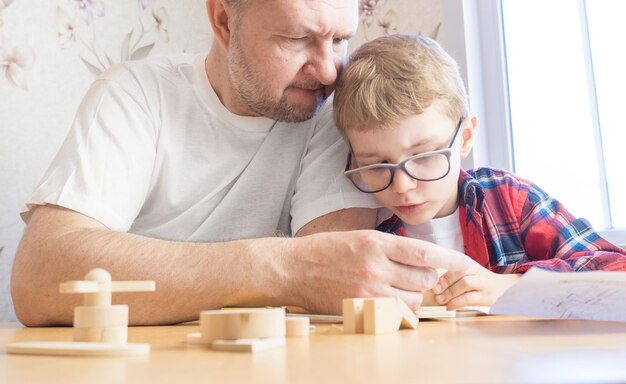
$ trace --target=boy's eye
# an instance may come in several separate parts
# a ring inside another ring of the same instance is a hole
[[[384,161],[377,161],[359,162],[359,163],[361,167],[366,166],[382,164],[386,164],[390,163],[386,160],[382,160]]]

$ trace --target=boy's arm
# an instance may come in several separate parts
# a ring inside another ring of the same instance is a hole
[[[522,238],[529,261],[515,266],[514,273],[522,273],[534,266],[555,271],[576,271],[599,270],[626,271],[626,250],[612,244],[599,236],[587,220],[580,218],[576,218],[566,210],[562,204],[549,196],[539,188],[531,184],[522,209],[520,226],[522,233]]]

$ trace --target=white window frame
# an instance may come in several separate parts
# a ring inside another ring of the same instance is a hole
[[[441,43],[457,60],[468,89],[471,111],[479,116],[479,129],[473,151],[462,165],[467,168],[485,166],[513,170],[513,158],[508,93],[505,69],[504,50],[501,21],[501,5],[499,0],[443,0],[442,31]],[[598,230],[601,236],[615,244],[626,247],[626,230],[622,229]]]

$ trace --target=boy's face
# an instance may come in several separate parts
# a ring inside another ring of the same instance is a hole
[[[359,133],[355,130],[348,130],[346,134],[353,150],[355,163],[352,168],[381,163],[397,164],[409,157],[418,154],[448,148],[452,139],[459,121],[452,121],[443,111],[442,102],[435,102],[421,114],[410,116],[396,125],[389,128],[381,128]],[[406,223],[414,225],[424,223],[434,218],[447,216],[456,210],[458,190],[457,186],[460,169],[461,151],[464,158],[471,148],[471,133],[467,133],[465,124],[459,128],[464,131],[453,147],[450,159],[450,170],[445,177],[434,181],[420,181],[412,178],[399,168],[395,171],[392,184],[387,188],[374,194],[381,203]]]

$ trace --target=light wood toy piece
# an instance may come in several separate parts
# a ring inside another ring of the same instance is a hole
[[[456,310],[447,310],[447,306],[421,306],[415,313],[419,319],[434,319],[455,318],[456,316]]]
[[[363,306],[366,299],[360,298],[352,298],[350,299],[344,299],[342,302],[342,307],[343,323],[344,333],[352,334],[363,333]]]
[[[402,318],[401,317],[396,298],[378,298],[365,300],[363,307],[363,329],[365,334],[375,334],[395,332],[399,330]]]
[[[256,352],[284,345],[287,325],[286,321],[285,310],[281,308],[248,308],[233,310],[209,310],[200,312],[200,332],[187,334],[187,340],[188,344],[206,345],[217,350],[242,351]],[[294,319],[301,325],[303,320]]]
[[[435,295],[433,291],[432,290],[428,290],[423,292],[423,295],[422,306],[439,306],[435,299]],[[447,269],[438,268],[436,269],[439,278],[444,274],[447,272]]]
[[[374,334],[394,332],[401,328],[406,329],[414,329],[417,327],[419,320],[415,314],[402,300],[393,297],[389,298],[362,298],[344,299],[342,304],[344,323],[344,333],[361,333]]]
[[[110,273],[103,269],[97,268],[90,270],[82,281],[70,281],[60,284],[60,293],[84,293],[84,305],[74,308],[73,335],[74,342],[19,342],[10,344],[7,348],[7,352],[19,354],[56,355],[89,356],[117,356],[140,355],[149,353],[150,348],[149,344],[127,344],[128,324],[128,305],[111,305],[113,292],[130,292],[155,291],[155,281],[112,281]]]
[[[289,317],[285,319],[286,331],[286,337],[299,337],[308,336],[310,333],[310,319],[307,317]]]
[[[265,339],[251,339],[219,340],[214,340],[211,345],[212,349],[216,350],[227,351],[252,352],[259,352],[271,349],[286,346],[285,338],[267,338]]]

